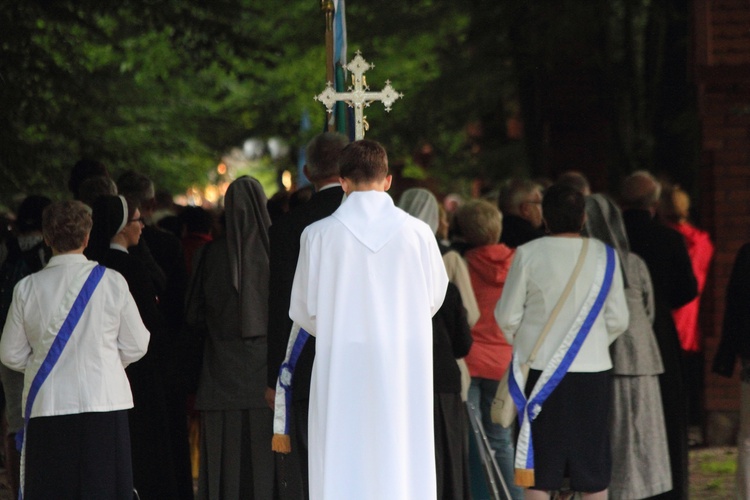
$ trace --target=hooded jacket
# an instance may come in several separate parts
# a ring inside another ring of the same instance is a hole
[[[465,257],[468,265],[472,285],[480,311],[480,318],[472,328],[473,343],[470,352],[465,358],[471,376],[495,380],[500,380],[510,363],[512,355],[512,346],[508,344],[494,317],[494,309],[502,293],[506,278],[516,251],[502,244],[492,244],[475,248],[466,252]]]

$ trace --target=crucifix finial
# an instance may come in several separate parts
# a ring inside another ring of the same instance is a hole
[[[389,112],[393,103],[404,95],[395,91],[391,85],[390,80],[386,80],[386,86],[379,92],[370,92],[363,74],[369,69],[374,68],[373,64],[368,63],[358,50],[355,57],[346,65],[347,70],[352,73],[353,85],[345,92],[335,92],[333,84],[329,81],[325,90],[314,99],[324,104],[330,113],[336,101],[344,101],[354,109],[355,119],[355,140],[363,139],[365,131],[368,127],[363,111],[364,107],[368,107],[373,101],[382,101],[386,111]]]

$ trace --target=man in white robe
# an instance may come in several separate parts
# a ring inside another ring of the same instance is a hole
[[[348,198],[333,215],[311,225],[302,233],[300,255],[291,296],[290,317],[317,339],[311,386],[309,424],[310,499],[314,500],[353,499],[428,499],[436,497],[433,419],[431,318],[443,303],[448,280],[434,234],[427,225],[397,208],[385,192],[390,186],[386,152],[380,144],[362,139],[344,148],[339,159],[341,182]]]

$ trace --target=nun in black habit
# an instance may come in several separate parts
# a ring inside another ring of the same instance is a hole
[[[198,499],[240,498],[245,499],[265,499],[273,497],[274,480],[274,455],[271,448],[273,413],[265,401],[267,344],[266,340],[269,273],[269,246],[268,231],[270,219],[262,186],[255,178],[245,176],[232,181],[225,195],[226,234],[201,248],[193,259],[195,268],[189,289],[186,320],[191,332],[202,332],[202,364],[199,377],[195,408],[201,412],[201,439]]]
[[[148,352],[141,360],[128,366],[126,370],[133,394],[134,408],[129,411],[129,421],[133,466],[134,486],[142,500],[174,498],[180,498],[171,446],[172,432],[168,422],[162,367],[164,356],[164,319],[157,307],[158,297],[143,262],[128,253],[127,248],[138,244],[143,226],[138,208],[121,196],[102,196],[93,203],[93,226],[88,247],[85,252],[88,257],[111,269],[118,271],[125,277],[142,319],[151,336]]]

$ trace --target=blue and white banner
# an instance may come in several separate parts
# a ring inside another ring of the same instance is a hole
[[[334,42],[334,64],[338,63],[343,67],[345,67],[347,63],[347,34],[346,27],[345,4],[344,0],[334,0],[334,5],[335,9],[333,26]]]

